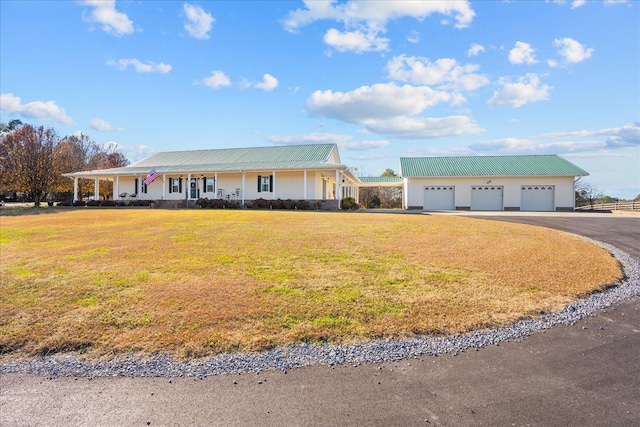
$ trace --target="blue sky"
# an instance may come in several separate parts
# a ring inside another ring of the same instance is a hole
[[[0,1],[0,121],[15,119],[55,128],[61,136],[82,132],[99,142],[117,144],[133,162],[158,151],[337,142],[343,163],[358,168],[358,174],[378,175],[388,168],[397,170],[400,156],[559,154],[592,173],[585,180],[611,196],[631,198],[640,193],[640,2],[619,0],[514,1],[310,1],[202,1],[198,2],[144,1]]]

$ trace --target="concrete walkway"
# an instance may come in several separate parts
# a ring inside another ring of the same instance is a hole
[[[524,342],[509,342],[456,356],[426,357],[389,364],[306,368],[292,371],[217,377],[172,379],[162,378],[132,379],[49,378],[20,374],[3,375],[0,379],[0,426],[65,426],[76,425],[109,426],[117,425],[140,426],[228,425],[337,426],[471,426],[515,425],[520,426],[640,426],[640,299],[636,298],[611,307],[570,327],[560,327],[530,336]],[[526,215],[485,215],[490,220],[523,222],[575,232],[613,244],[640,258],[640,218],[596,214]]]

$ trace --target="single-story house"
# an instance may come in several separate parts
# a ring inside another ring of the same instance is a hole
[[[161,201],[194,201],[200,198],[237,200],[243,204],[248,200],[263,199],[284,199],[334,201],[326,206],[337,208],[340,200],[345,197],[356,197],[359,180],[350,168],[342,164],[336,144],[314,144],[305,145],[161,152],[125,167],[69,173],[63,175],[74,179],[74,200],[78,200],[78,179],[88,179],[96,181],[94,198],[99,199],[97,183],[101,180],[113,181],[113,198],[160,201],[160,205],[172,206]]]
[[[352,168],[342,164],[336,144],[312,144],[304,145],[160,152],[148,158],[120,168],[77,172],[64,174],[74,180],[74,200],[78,200],[78,179],[89,179],[95,182],[94,198],[98,199],[99,180],[113,181],[113,199],[152,200],[159,206],[185,206],[200,198],[233,200],[242,203],[257,199],[284,199],[320,201],[324,208],[335,209],[340,207],[340,200],[346,197],[358,198],[360,188],[391,186],[402,188],[404,209],[441,210],[497,210],[558,211],[573,210],[575,205],[574,178],[589,175],[586,171],[556,155],[431,157],[400,158],[399,177],[357,177]]]
[[[575,207],[575,178],[590,175],[584,170],[557,155],[519,155],[513,156],[417,157],[400,159],[400,174],[403,179],[403,205],[405,209],[442,210],[516,211],[572,211]]]

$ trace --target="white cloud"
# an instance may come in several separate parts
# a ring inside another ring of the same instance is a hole
[[[354,151],[374,150],[388,145],[388,141],[382,140],[354,141],[351,135],[323,133],[310,133],[312,134],[294,135],[283,136],[279,135],[270,135],[266,138],[274,144],[287,145],[325,144],[336,144],[342,149]]]
[[[213,88],[217,88],[223,86],[230,86],[231,82],[229,78],[225,75],[224,71],[214,70],[209,77],[202,79],[202,83],[207,86]]]
[[[184,24],[185,30],[193,37],[197,39],[204,40],[209,39],[209,33],[215,21],[211,14],[205,11],[199,5],[191,5],[186,3],[182,6],[187,20]]]
[[[400,0],[379,2],[355,1],[340,3],[334,0],[325,1],[304,0],[305,8],[298,9],[291,11],[283,21],[283,26],[287,31],[294,32],[300,28],[319,20],[332,20],[343,23],[346,31],[330,30],[325,36],[325,42],[332,42],[334,47],[340,47],[340,51],[354,50],[358,52],[373,50],[387,50],[388,39],[379,38],[377,34],[386,32],[386,25],[388,21],[405,17],[411,17],[420,21],[433,14],[440,14],[454,18],[458,29],[469,26],[475,15],[470,3],[465,0],[446,2]]]
[[[511,154],[525,153],[530,154],[544,153],[571,154],[575,156],[593,156],[593,154],[580,154],[584,153],[596,153],[600,155],[613,156],[622,155],[619,149],[640,146],[640,122],[635,122],[616,128],[609,128],[592,131],[587,130],[549,133],[543,134],[530,138],[505,138],[478,142],[468,146],[469,150],[482,153]]]
[[[102,25],[102,30],[107,33],[113,34],[119,36],[134,33],[133,23],[126,14],[116,10],[115,5],[115,0],[85,0],[78,3],[89,6],[93,8],[90,17],[85,17],[85,19],[91,22],[96,22]]]
[[[614,128],[609,128],[593,131],[581,130],[583,131],[560,132],[543,134],[542,137],[555,139],[562,138],[576,138],[600,136],[607,137],[604,141],[609,148],[621,147],[640,146],[640,122],[633,122],[627,124],[622,127]]]
[[[279,83],[277,79],[271,75],[267,73],[268,74],[264,74],[262,82],[253,84],[253,87],[267,91],[271,91],[277,87]]]
[[[553,88],[545,84],[541,84],[537,74],[531,73],[521,77],[515,83],[503,78],[500,81],[501,89],[494,92],[493,96],[487,103],[488,106],[510,106],[514,108],[518,108],[526,104],[549,99],[549,91]]]
[[[439,118],[415,117],[425,110],[443,102],[448,102],[455,105],[465,99],[461,95],[435,90],[426,86],[397,86],[394,82],[361,87],[349,92],[315,91],[306,102],[312,115],[333,118],[344,122],[364,125],[367,131],[391,137],[404,138],[431,138],[445,136],[470,134],[482,132],[483,129],[466,116],[454,116]]]
[[[126,70],[129,66],[133,66],[138,73],[158,73],[165,74],[170,72],[173,66],[166,64],[162,63],[162,62],[158,64],[150,61],[145,64],[135,58],[129,58],[127,59],[121,59],[117,61],[112,60],[107,62],[107,65],[112,66],[119,70]]]
[[[406,39],[407,39],[408,42],[416,44],[417,43],[420,41],[420,33],[417,31],[414,30],[410,32]]]
[[[538,62],[535,58],[535,49],[532,48],[530,44],[523,42],[517,41],[514,48],[510,50],[508,55],[509,61],[513,64],[534,64]]]
[[[408,117],[397,117],[385,120],[366,120],[365,124],[369,130],[392,138],[413,139],[420,139],[477,134],[485,131],[468,116],[449,116],[440,118]]]
[[[572,1],[571,2],[571,9],[575,9],[585,5],[588,2],[585,0],[574,0]],[[604,4],[606,5],[619,4],[624,4],[629,2],[629,0],[604,0]],[[560,4],[565,4],[567,0],[553,0],[553,3]],[[595,1],[590,1],[590,3],[595,3]]]
[[[484,52],[485,50],[484,46],[483,46],[479,44],[473,43],[470,47],[467,52],[467,56],[471,57],[474,56],[478,56],[480,52]]]
[[[558,62],[554,60],[548,60],[547,63],[549,67],[554,68],[558,66]]]
[[[95,118],[90,121],[90,127],[96,130],[101,131],[124,131],[122,130],[124,129],[115,127],[112,123],[109,122],[99,118]]]
[[[15,113],[27,118],[39,120],[54,120],[62,124],[67,125],[73,124],[73,120],[67,115],[64,109],[56,105],[54,101],[49,101],[45,102],[39,101],[35,101],[24,104],[23,105],[20,98],[10,93],[0,95],[0,111],[10,114]]]
[[[442,89],[449,89],[469,91],[474,91],[490,82],[486,76],[475,73],[480,67],[475,64],[468,64],[462,65],[452,58],[442,58],[432,62],[427,58],[401,55],[393,58],[389,61],[386,67],[390,78],[396,80],[425,85],[435,85]]]
[[[307,104],[312,114],[336,119],[352,123],[360,123],[364,120],[371,119],[384,119],[406,115],[418,114],[427,108],[432,107],[442,102],[449,102],[453,98],[449,93],[435,90],[425,86],[413,86],[409,85],[399,86],[392,83],[361,87],[349,92],[334,92],[330,90],[322,91],[315,91],[308,100]]]
[[[389,39],[377,37],[377,32],[372,32],[364,33],[360,31],[341,32],[335,29],[329,29],[324,37],[324,42],[330,46],[341,52],[352,51],[359,53],[366,51],[384,51],[388,50]]]
[[[591,48],[587,48],[582,44],[571,38],[565,38],[561,39],[554,39],[553,45],[558,48],[558,52],[564,59],[567,63],[578,63],[590,58],[595,49]]]
[[[364,151],[373,150],[385,147],[389,145],[389,142],[385,140],[369,140],[365,141],[353,141],[347,142],[342,144],[340,148],[350,151]]]

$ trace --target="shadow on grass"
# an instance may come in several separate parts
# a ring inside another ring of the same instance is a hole
[[[50,207],[45,203],[41,206],[37,207],[32,204],[22,204],[21,203],[14,205],[10,204],[6,204],[0,207],[0,217],[5,216],[15,216],[32,215],[51,214],[70,211],[71,210],[79,209],[75,207],[60,207],[56,206]]]

